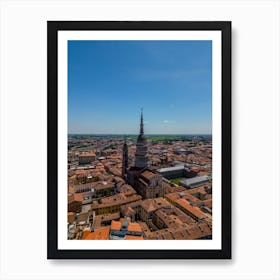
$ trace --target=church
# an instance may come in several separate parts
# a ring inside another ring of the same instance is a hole
[[[140,129],[140,133],[138,136],[136,145],[135,162],[134,166],[128,168],[128,149],[126,141],[123,146],[122,174],[123,177],[126,181],[129,184],[144,198],[152,198],[163,197],[164,193],[163,183],[163,179],[162,175],[156,173],[148,168],[148,164],[147,151],[148,153],[147,141],[144,134],[143,113],[141,111]]]

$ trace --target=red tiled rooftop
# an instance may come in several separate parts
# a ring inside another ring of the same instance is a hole
[[[75,194],[69,194],[68,197],[68,204],[74,202],[72,201],[77,201],[81,202],[83,199],[83,198],[82,194],[78,194],[74,193]]]
[[[128,231],[135,232],[142,232],[142,230],[139,224],[137,223],[129,223],[128,227]]]
[[[145,199],[147,200],[143,200],[141,205],[145,210],[147,212],[151,212],[157,210],[158,207],[155,204],[152,199]]]
[[[108,227],[104,228],[102,228],[98,229],[93,232],[87,231],[84,232],[82,239],[85,240],[109,240],[109,234],[110,228]]]
[[[141,172],[141,176],[143,176],[143,177],[148,179],[148,180],[156,174],[148,170],[147,170],[145,171],[142,173]]]
[[[111,230],[117,230],[117,231],[121,229],[121,222],[112,220],[111,225]]]
[[[144,239],[143,236],[128,235],[126,235],[125,240],[143,240]]]
[[[96,156],[96,154],[92,152],[87,152],[89,153],[83,153],[78,156],[83,157],[87,157],[94,156],[92,157]]]
[[[177,204],[181,206],[196,217],[198,218],[202,218],[204,215],[204,213],[197,207],[192,206],[189,202],[184,199],[181,198],[176,201]]]

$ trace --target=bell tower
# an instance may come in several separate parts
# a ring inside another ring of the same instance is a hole
[[[123,151],[122,164],[122,176],[125,180],[127,175],[128,161],[128,147],[126,141],[126,137],[125,140],[123,147]]]

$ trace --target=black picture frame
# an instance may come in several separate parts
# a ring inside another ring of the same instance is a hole
[[[47,106],[47,121],[48,161],[47,166],[48,170],[47,211],[47,258],[50,259],[231,259],[231,21],[187,21],[183,22],[167,21],[98,21],[47,21],[47,88],[48,93]],[[221,221],[222,219],[221,234],[221,240],[222,246],[221,250],[169,250],[93,250],[62,250],[58,249],[58,141],[58,32],[68,30],[129,30],[133,31],[142,30],[160,30],[164,31],[187,30],[217,30],[221,31],[222,37],[222,66],[221,64],[222,71],[221,75],[222,79],[222,106],[221,110],[222,120],[222,147],[221,160],[222,168]]]

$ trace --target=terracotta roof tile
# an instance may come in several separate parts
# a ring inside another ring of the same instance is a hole
[[[192,214],[199,219],[203,217],[204,215],[204,213],[197,207],[192,206],[189,202],[184,199],[181,198],[181,199],[176,200],[176,203],[182,207],[187,210],[187,212],[191,213]]]
[[[142,232],[142,230],[139,224],[137,223],[129,223],[128,227],[128,231],[135,232]]]
[[[111,225],[111,230],[117,230],[117,231],[121,229],[121,222],[112,220]]]
[[[143,236],[128,235],[126,235],[125,240],[143,240],[144,239]]]
[[[151,177],[155,176],[155,173],[152,172],[148,170],[145,170],[145,171],[141,173],[141,177],[142,176],[147,179],[149,180]]]
[[[106,228],[101,228],[94,231],[95,232],[85,231],[82,238],[84,240],[109,240],[109,234],[110,228],[108,227],[104,227]]]

